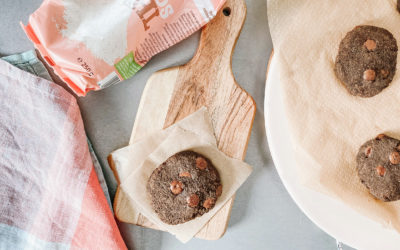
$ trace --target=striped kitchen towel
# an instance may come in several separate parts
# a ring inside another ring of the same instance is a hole
[[[0,59],[0,226],[0,249],[126,249],[126,248],[95,172],[86,137],[80,112],[75,98],[61,87],[49,81],[21,70]]]

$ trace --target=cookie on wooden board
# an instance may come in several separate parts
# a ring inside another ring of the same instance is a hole
[[[373,26],[362,25],[356,27],[346,35],[340,44],[338,53],[335,64],[335,72],[337,76],[345,86],[351,95],[363,97],[371,97],[376,95],[381,92],[384,88],[388,87],[394,76],[396,71],[397,57],[398,46],[396,40],[388,30]]]
[[[400,141],[380,133],[375,139],[371,139],[361,146],[357,155],[357,167],[358,175],[362,183],[368,188],[370,193],[378,199],[386,202],[391,201],[395,201],[400,199]]]
[[[202,155],[192,151],[183,151],[172,156],[154,170],[149,179],[147,185],[147,191],[150,197],[154,211],[158,214],[159,218],[165,223],[173,225],[180,224],[191,220],[206,213],[213,208],[218,198],[222,193],[222,187],[220,177],[217,170],[209,159]]]

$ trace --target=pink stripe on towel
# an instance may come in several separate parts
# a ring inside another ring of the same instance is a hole
[[[9,248],[14,245],[20,247],[23,241],[28,249],[30,244],[60,243],[64,246],[75,248],[97,249],[101,246],[111,249],[126,249],[122,239],[94,171],[79,108],[74,97],[58,85],[23,71],[5,62],[0,60],[0,201],[0,223],[5,225],[2,230],[12,230],[14,242],[8,239],[6,245],[0,245]],[[4,242],[1,238],[4,232],[0,236],[0,242]]]

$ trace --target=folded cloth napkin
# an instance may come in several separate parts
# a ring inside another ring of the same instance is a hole
[[[114,249],[126,249],[94,169],[79,109],[75,98],[61,87],[51,82],[23,71],[0,59],[0,217],[0,249]],[[29,65],[17,65],[31,72],[45,77],[33,63]]]

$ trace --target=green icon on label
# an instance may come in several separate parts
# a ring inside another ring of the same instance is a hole
[[[133,52],[131,52],[122,59],[116,64],[115,63],[115,67],[119,73],[123,78],[125,80],[130,78],[138,72],[142,67],[137,63],[136,62],[134,58]]]

